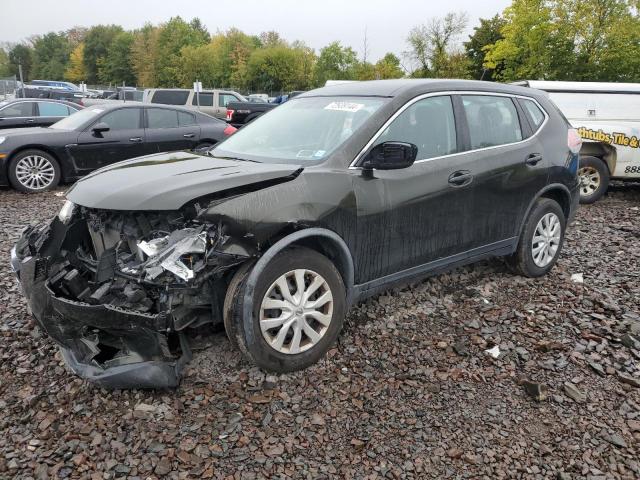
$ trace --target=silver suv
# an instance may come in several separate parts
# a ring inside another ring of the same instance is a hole
[[[198,109],[202,112],[223,120],[226,118],[227,104],[231,102],[247,101],[242,95],[234,91],[212,89],[203,91],[197,95],[193,89],[169,89],[156,88],[145,90],[144,98],[143,102],[159,104],[184,106],[190,108]]]

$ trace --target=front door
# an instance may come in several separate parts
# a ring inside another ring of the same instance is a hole
[[[360,276],[355,282],[361,283],[444,258],[468,249],[474,243],[470,205],[473,201],[473,183],[451,174],[471,171],[473,159],[462,151],[464,146],[457,133],[452,98],[446,95],[423,98],[413,103],[395,118],[374,142],[372,146],[389,141],[409,142],[419,147],[416,162],[409,168],[397,170],[354,171],[354,184],[358,208],[358,253],[355,259]]]
[[[147,119],[145,133],[146,131],[146,153],[152,153],[165,152],[192,149],[198,144],[200,136],[200,127],[196,124],[195,115],[191,113],[165,108],[158,108],[154,107],[145,109]]]
[[[123,160],[145,155],[145,131],[142,127],[143,108],[121,108],[116,110],[111,110],[100,117],[89,127],[79,134],[77,144],[68,146],[70,155],[74,162],[77,169],[84,174],[101,167]],[[105,123],[110,130],[102,133],[96,133],[91,129],[99,123]]]
[[[27,101],[12,103],[4,107],[0,106],[0,129],[16,128],[31,127],[36,126],[35,107],[35,102]]]

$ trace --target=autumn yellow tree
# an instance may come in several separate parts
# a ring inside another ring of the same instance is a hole
[[[71,82],[83,82],[87,77],[86,68],[84,62],[84,43],[79,43],[70,54],[68,66],[64,74],[65,79]]]

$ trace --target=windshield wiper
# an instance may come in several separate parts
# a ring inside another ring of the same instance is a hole
[[[217,158],[229,160],[243,161],[255,163],[261,163],[261,162],[254,160],[243,158],[228,156],[215,156],[211,154],[211,151],[207,151],[206,153],[214,158]]]

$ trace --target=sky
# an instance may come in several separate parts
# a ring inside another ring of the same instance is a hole
[[[224,1],[204,0],[173,1],[169,0],[110,0],[105,3],[82,0],[29,0],[26,4],[18,1],[1,0],[3,4],[1,9],[2,25],[0,32],[0,42],[19,42],[35,34],[65,30],[75,26],[88,27],[97,24],[118,24],[127,29],[139,28],[147,22],[158,24],[178,14],[187,20],[198,16],[212,34],[235,26],[250,35],[275,29],[287,41],[300,40],[317,50],[335,40],[353,48],[362,58],[365,29],[367,33],[368,59],[375,61],[390,51],[399,55],[406,50],[406,37],[411,27],[424,23],[434,17],[440,17],[451,11],[466,11],[469,16],[468,34],[477,23],[479,18],[490,18],[510,4],[510,0],[450,0],[446,1],[406,0],[231,0]]]

